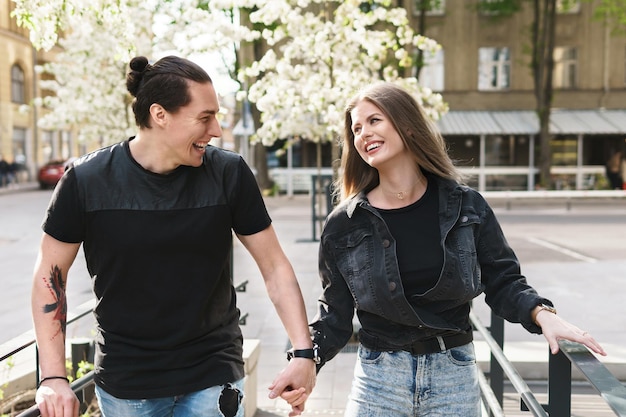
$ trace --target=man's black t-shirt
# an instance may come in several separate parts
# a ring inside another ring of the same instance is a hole
[[[181,166],[168,175],[155,174],[144,169],[133,159],[126,141],[81,157],[66,174],[54,192],[43,226],[45,232],[60,241],[72,243],[82,242],[97,301],[95,312],[98,326],[96,340],[96,384],[118,398],[152,398],[183,394],[243,378],[242,337],[238,322],[239,316],[230,271],[230,254],[232,246],[232,230],[239,234],[250,235],[266,229],[271,222],[256,182],[250,170],[239,155],[213,147],[207,147],[202,167]]]

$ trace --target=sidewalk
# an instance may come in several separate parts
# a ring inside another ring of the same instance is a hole
[[[243,314],[248,313],[247,324],[243,326],[244,337],[260,340],[261,352],[258,364],[257,417],[288,416],[288,405],[280,399],[272,400],[267,398],[267,388],[286,363],[285,352],[288,346],[288,339],[265,291],[262,279],[252,259],[239,242],[235,240],[234,257],[234,270],[235,284],[248,279],[247,291],[238,294],[238,304]],[[295,268],[305,300],[310,320],[315,315],[316,301],[320,293],[320,285],[317,273],[317,252],[319,242],[312,241],[311,200],[306,194],[293,197],[270,197],[266,199],[267,207],[284,250]],[[350,346],[323,367],[319,374],[315,390],[307,403],[306,416],[341,416],[349,391],[356,356],[354,346]],[[518,325],[510,325],[515,331],[506,330],[505,353],[525,380],[545,380],[547,373],[548,345],[542,337],[528,334]],[[618,323],[609,339],[604,332],[600,339],[609,353],[609,358],[600,358],[619,380],[626,380],[626,341],[623,328]],[[605,304],[621,305],[623,291],[609,286],[603,293]],[[483,341],[475,341],[478,362],[483,369],[488,369],[489,353]],[[607,274],[618,275],[623,278],[626,274],[626,262],[601,264]],[[576,297],[570,301],[577,304],[568,308],[577,309],[581,315],[597,315],[599,320],[607,320],[601,311],[587,311]],[[586,273],[585,269],[575,265],[542,265],[541,268],[567,269],[566,274]],[[584,397],[583,403],[592,402],[591,409],[601,409],[605,405],[598,395]],[[565,272],[548,271],[542,279],[542,286],[550,286],[543,281],[562,277]],[[476,311],[484,324],[488,325],[483,317],[488,317],[488,308],[484,306]],[[511,396],[508,407],[519,412],[519,400]],[[537,274],[532,264],[525,269]],[[577,318],[572,316],[572,322],[578,323]],[[554,283],[556,289],[560,283]],[[316,238],[320,235],[318,228]],[[597,333],[595,327],[592,332]]]
[[[37,182],[22,182],[24,183],[12,184],[9,186],[0,187],[0,196],[6,194],[36,190],[40,187]]]
[[[556,258],[550,262],[541,262],[535,258],[530,264],[522,262],[524,274],[533,278],[532,284],[540,283],[540,292],[558,300],[557,307],[574,323],[584,323],[610,354],[607,358],[599,358],[619,380],[626,381],[626,309],[622,296],[626,274],[626,241],[619,227],[609,226],[615,229],[613,251],[618,254],[617,259],[588,264],[577,262],[563,262]],[[236,285],[247,280],[246,292],[238,293],[238,305],[243,315],[248,314],[246,323],[242,328],[245,339],[259,339],[261,348],[257,376],[257,417],[288,416],[289,408],[283,400],[271,400],[267,398],[267,388],[286,363],[285,351],[288,346],[288,339],[268,297],[262,279],[252,258],[239,242],[234,239],[234,279]],[[304,297],[309,318],[314,318],[320,286],[317,270],[317,254],[319,242],[312,240],[313,232],[310,195],[298,195],[292,198],[284,196],[267,198],[266,203],[282,246],[296,271]],[[317,385],[308,402],[304,416],[326,417],[342,415],[349,392],[355,360],[355,345],[350,345],[334,359],[325,365],[318,376]],[[548,346],[543,337],[529,334],[520,326],[507,323],[505,331],[505,353],[525,381],[545,381],[547,373]],[[579,208],[576,204],[570,212],[563,204],[516,203],[513,210],[501,204],[492,204],[503,225],[507,222],[507,213],[524,211],[549,216],[565,216],[575,213],[611,213],[626,216],[626,202],[599,202],[595,205],[590,202]],[[572,416],[598,417],[614,415],[594,390],[590,395],[573,395]],[[571,239],[584,239],[588,246],[605,247],[606,235],[596,236],[586,228],[578,225],[570,229]],[[505,414],[509,417],[529,415],[519,411],[519,394],[505,392]],[[475,340],[477,359],[482,369],[488,370],[489,353],[483,341]],[[475,311],[486,326],[489,310],[480,299],[476,299]],[[14,189],[0,189],[0,194],[37,189],[37,183],[25,183]],[[540,236],[550,235],[550,226],[534,225]],[[528,234],[527,225],[521,225],[522,234]],[[545,403],[545,395],[538,394],[538,399]],[[317,228],[315,235],[318,239],[321,233]],[[567,241],[569,235],[560,237]],[[549,252],[545,257],[553,258]]]

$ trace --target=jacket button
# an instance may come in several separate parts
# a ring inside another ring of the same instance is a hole
[[[384,239],[382,242],[382,244],[384,248],[388,248],[390,245],[390,241],[388,239]]]
[[[390,282],[389,285],[389,289],[390,291],[394,291],[395,290],[397,286],[395,282]]]
[[[468,217],[466,216],[462,216],[461,218],[461,222],[464,223],[468,221]]]

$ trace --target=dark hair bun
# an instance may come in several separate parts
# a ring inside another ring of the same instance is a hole
[[[142,80],[146,70],[149,69],[148,59],[143,56],[139,56],[132,59],[129,64],[131,71],[127,75],[126,83],[127,89],[131,95],[136,97],[138,91]]]
[[[129,65],[132,70],[140,72],[143,72],[146,68],[148,64],[148,59],[144,56],[138,56],[136,57],[135,57],[131,60]]]

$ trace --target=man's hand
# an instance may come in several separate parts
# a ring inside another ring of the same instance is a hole
[[[281,371],[270,386],[269,398],[273,399],[280,396],[291,405],[292,410],[289,416],[291,417],[300,415],[304,411],[305,403],[313,389],[316,382],[316,371],[315,364],[311,359],[303,358],[293,358],[285,369]]]
[[[42,383],[36,392],[35,401],[39,408],[42,417],[78,417],[79,409],[79,401],[72,389],[67,381],[59,380],[49,380]]]

